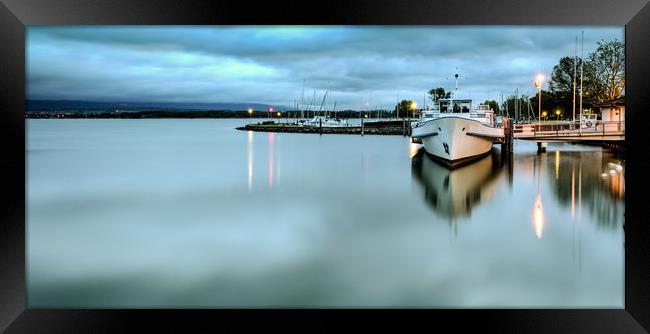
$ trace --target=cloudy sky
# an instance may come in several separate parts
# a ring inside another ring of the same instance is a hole
[[[337,101],[337,109],[392,108],[398,99],[412,99],[421,104],[425,90],[435,87],[454,88],[453,74],[459,72],[459,94],[482,101],[488,98],[500,100],[501,94],[512,94],[517,87],[521,93],[534,95],[533,79],[540,72],[548,76],[561,57],[575,55],[575,37],[584,31],[584,55],[594,50],[599,40],[624,40],[624,27],[506,27],[502,26],[446,27],[316,26],[310,27],[246,26],[90,26],[64,27],[33,26],[27,28],[27,58],[28,98],[131,102],[252,102],[288,105],[301,100],[304,85],[304,101],[311,100],[315,90],[319,104],[326,89],[330,89],[329,105]]]

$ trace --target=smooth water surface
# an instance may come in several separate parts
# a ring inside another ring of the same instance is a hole
[[[248,132],[233,130],[249,120],[27,120],[27,207],[28,307],[437,307],[587,307],[622,308],[624,304],[624,160],[598,147],[568,144],[549,144],[547,153],[537,154],[535,143],[517,141],[511,163],[502,159],[496,144],[493,154],[471,165],[450,171],[418,152],[419,146],[400,136],[326,135]]]

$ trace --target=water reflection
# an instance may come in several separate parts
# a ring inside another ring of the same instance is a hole
[[[249,193],[252,189],[253,171],[253,163],[254,165],[253,156],[253,142],[254,132],[252,131],[248,131],[247,150],[247,161],[248,175],[247,179],[248,183],[248,187]]]
[[[541,239],[543,233],[544,225],[544,213],[542,204],[541,181],[541,165],[540,161],[541,157],[546,158],[546,153],[541,153],[543,154],[537,156],[537,159],[535,159],[535,173],[537,176],[537,191],[533,208],[533,225],[535,233],[537,239]],[[559,151],[556,151],[556,180],[557,178],[557,173],[559,166]]]
[[[624,208],[624,163],[621,157],[609,151],[591,151],[579,152],[562,152],[562,159],[555,163],[558,177],[553,182],[549,182],[550,188],[558,201],[559,205],[566,207],[570,206],[572,220],[576,215],[576,191],[578,196],[577,202],[578,220],[581,220],[582,205],[584,204],[589,213],[594,216],[593,221],[602,227],[612,229],[622,224]]]
[[[504,164],[497,150],[480,160],[468,165],[452,170],[438,163],[431,158],[421,149],[412,159],[412,175],[423,186],[425,202],[439,214],[452,219],[470,215],[473,208],[482,203],[491,199],[497,186],[501,181],[505,173]]]
[[[275,133],[269,131],[268,136],[268,183],[269,189],[272,189],[273,185],[273,178],[274,156],[274,149]]]

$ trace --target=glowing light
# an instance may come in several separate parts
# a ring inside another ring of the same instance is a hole
[[[409,157],[414,157],[418,152],[420,148],[420,145],[415,143],[411,143],[410,141],[409,146]]]
[[[540,73],[540,75],[539,73],[536,77],[536,82],[537,80],[540,84],[545,79],[544,75]]]
[[[541,239],[543,233],[544,223],[544,216],[541,198],[541,194],[538,194],[535,201],[533,212],[533,222],[536,238]]]
[[[248,112],[249,115],[253,113],[253,109],[252,108],[248,108],[247,112]]]
[[[280,117],[281,116],[281,112],[277,112],[277,116]]]
[[[608,174],[606,173],[602,173],[601,176],[603,178],[607,178]]]
[[[415,102],[411,102],[411,107],[410,105],[411,109],[415,109],[417,108],[417,104]]]

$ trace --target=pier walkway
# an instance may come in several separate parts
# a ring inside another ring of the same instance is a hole
[[[624,121],[616,121],[610,122],[597,121],[590,123],[569,122],[555,123],[543,123],[513,124],[513,139],[519,139],[539,142],[578,141],[625,141],[625,125]]]

